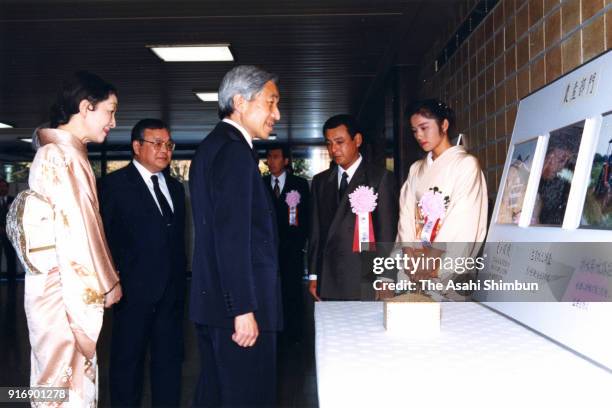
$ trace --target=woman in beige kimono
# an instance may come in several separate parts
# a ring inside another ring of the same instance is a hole
[[[476,158],[466,152],[465,148],[460,145],[453,146],[450,141],[454,128],[454,112],[445,104],[436,100],[426,100],[416,103],[409,112],[410,123],[416,140],[427,154],[425,158],[416,162],[411,166],[408,177],[401,190],[397,241],[410,248],[425,248],[426,255],[441,256],[442,252],[434,250],[445,246],[444,257],[472,257],[476,255],[486,235],[487,215],[487,190],[485,180]],[[448,279],[450,274],[464,271],[433,267],[419,271],[418,279],[437,278]]]
[[[102,143],[115,123],[117,97],[115,88],[92,73],[78,72],[64,86],[51,110],[50,127],[36,130],[34,141],[37,151],[30,170],[29,188],[16,198],[9,215],[7,230],[26,272],[24,300],[31,346],[31,386],[69,387],[69,402],[62,404],[33,403],[34,406],[96,407],[98,386],[97,377],[96,343],[101,329],[104,307],[109,307],[121,298],[121,289],[105,238],[99,212],[95,177],[87,157],[86,143],[91,142]]]

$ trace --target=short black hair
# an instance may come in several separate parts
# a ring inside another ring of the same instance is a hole
[[[92,73],[85,71],[78,71],[70,78],[64,82],[61,89],[58,93],[55,102],[51,107],[49,116],[51,128],[57,128],[58,126],[67,124],[72,116],[79,112],[79,103],[86,98],[95,108],[98,103],[104,101],[112,94],[117,95],[117,91],[115,87],[98,76]]]
[[[290,157],[290,150],[288,146],[288,145],[281,143],[273,143],[266,146],[266,156],[270,151],[275,150],[279,150],[279,148],[282,152],[284,160],[285,159],[289,159]]]
[[[165,129],[169,131],[168,125],[163,121],[159,119],[146,118],[141,120],[134,125],[131,132],[131,142],[144,139],[144,131],[147,129]]]
[[[339,114],[329,118],[324,124],[322,129],[324,137],[326,131],[330,129],[334,129],[342,125],[346,127],[351,139],[353,139],[357,133],[362,133],[359,124],[357,120],[354,116],[347,114]]]
[[[410,119],[413,115],[418,114],[429,119],[434,119],[438,125],[440,129],[445,118],[448,121],[449,125],[447,133],[450,140],[455,136],[456,129],[455,116],[454,111],[445,103],[436,99],[424,99],[416,102],[407,108],[406,114],[407,120],[410,121]]]

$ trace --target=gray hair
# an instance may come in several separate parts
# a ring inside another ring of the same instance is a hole
[[[278,77],[259,68],[249,65],[242,65],[235,67],[225,74],[220,85],[218,93],[218,110],[219,118],[222,119],[232,114],[235,109],[233,99],[234,95],[240,95],[250,102],[263,88],[267,82],[271,81],[276,84],[278,81]]]

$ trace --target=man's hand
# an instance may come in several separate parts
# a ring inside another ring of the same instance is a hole
[[[375,293],[375,300],[378,301],[386,299],[392,298],[395,296],[395,292],[393,290],[387,289],[383,289],[381,290],[376,290]]]
[[[235,331],[232,336],[232,340],[240,346],[243,347],[252,347],[256,342],[259,332],[257,323],[253,313],[251,312],[234,317],[234,329]]]
[[[122,296],[122,289],[120,283],[118,283],[105,295],[104,306],[105,308],[109,308],[120,300]]]
[[[310,280],[309,283],[309,289],[308,287],[309,292],[316,302],[317,301],[321,301],[320,297],[317,294],[317,281],[315,280]]]

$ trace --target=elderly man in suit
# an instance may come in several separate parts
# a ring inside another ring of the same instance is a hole
[[[341,114],[327,120],[323,127],[323,131],[329,153],[336,165],[316,175],[312,182],[312,216],[309,243],[309,291],[316,300],[376,300],[381,294],[373,289],[373,281],[378,278],[372,271],[372,259],[374,252],[368,250],[368,243],[362,243],[357,230],[362,228],[362,222],[356,223],[356,214],[352,212],[349,195],[359,187],[370,188],[373,193],[378,195],[376,207],[370,212],[372,226],[365,224],[363,228],[373,231],[375,243],[392,243],[396,236],[398,216],[398,201],[396,185],[392,173],[380,166],[366,163],[358,150],[364,139],[353,116]]]
[[[180,406],[181,369],[183,354],[183,338],[182,329],[186,272],[185,239],[185,197],[183,185],[166,172],[175,146],[167,126],[163,121],[155,119],[143,119],[132,128],[131,141],[134,157],[129,165],[102,178],[100,196],[101,210],[108,242],[122,282],[123,298],[113,309],[113,325],[111,347],[110,382],[111,405],[117,407],[140,406],[143,378],[143,366],[147,349],[150,348],[150,375],[153,406]]]
[[[6,260],[7,270],[7,277],[10,282],[14,281],[16,276],[16,254],[6,234],[6,219],[9,209],[14,197],[8,195],[9,191],[9,185],[7,181],[1,178],[0,179],[0,265],[3,253]]]
[[[201,358],[201,371],[193,406],[274,406],[276,401],[276,334],[282,327],[282,314],[277,253],[278,249],[277,235],[273,204],[259,171],[257,154],[253,150],[253,138],[267,138],[280,117],[278,108],[279,96],[276,76],[252,66],[237,66],[224,75],[219,90],[219,116],[221,120],[201,143],[197,150],[190,169],[190,188],[195,234],[190,310],[190,316],[196,325]]]
[[[270,174],[264,177],[264,182],[267,187],[275,207],[279,237],[279,263],[281,278],[284,324],[284,329],[280,341],[290,345],[301,341],[303,318],[303,299],[304,249],[309,231],[309,188],[307,180],[290,173],[288,170],[290,153],[288,147],[280,144],[268,145],[266,158]]]

